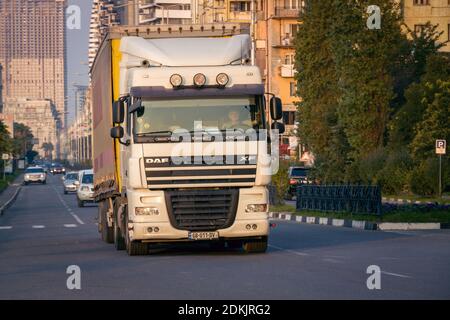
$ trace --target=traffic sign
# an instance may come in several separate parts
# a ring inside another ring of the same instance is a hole
[[[445,155],[446,153],[446,140],[436,140],[436,154]]]

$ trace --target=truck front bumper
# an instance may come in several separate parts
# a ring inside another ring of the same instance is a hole
[[[145,242],[186,241],[191,241],[189,238],[190,231],[177,229],[171,224],[166,206],[165,200],[164,191],[152,191],[148,190],[140,191],[132,191],[128,190],[127,194],[130,219],[132,221],[128,225],[130,240],[141,240]],[[233,224],[227,228],[215,230],[219,235],[219,239],[250,238],[268,236],[270,228],[268,216],[268,212],[259,212],[249,213],[245,210],[249,204],[268,204],[268,195],[266,187],[254,187],[239,190],[239,200],[235,219]],[[138,216],[133,214],[136,207],[149,207],[158,209],[159,214],[151,216]]]

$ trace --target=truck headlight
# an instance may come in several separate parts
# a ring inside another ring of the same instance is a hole
[[[146,208],[140,207],[136,207],[135,210],[135,214],[138,215],[142,216],[143,215],[159,215],[159,211],[158,208],[152,207],[144,207]]]
[[[246,213],[265,212],[267,211],[267,204],[248,204],[245,210]]]
[[[88,186],[84,186],[79,189],[82,191],[89,191],[89,187]]]
[[[31,177],[27,174],[25,174],[24,178],[27,179],[29,179]]]

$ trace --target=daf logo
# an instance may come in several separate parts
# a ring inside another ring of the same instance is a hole
[[[149,164],[164,164],[169,163],[169,158],[148,158],[147,160],[146,158],[146,163]]]

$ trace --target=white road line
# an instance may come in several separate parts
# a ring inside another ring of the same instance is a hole
[[[43,229],[46,227],[43,225],[33,225],[32,228],[35,229]]]
[[[80,225],[84,225],[85,223],[75,214],[74,214],[72,210],[62,198],[59,194],[57,190],[54,188],[53,188],[57,195],[59,199],[68,212]]]
[[[309,254],[293,250],[287,249],[282,248],[277,246],[272,245],[268,245],[268,246],[273,248],[276,249],[283,251],[285,251],[296,255],[303,256],[309,256]]]
[[[84,225],[85,223],[75,214],[71,212],[68,213],[74,217],[74,218],[79,224]]]
[[[383,274],[399,277],[402,278],[411,278],[413,277],[405,275],[394,273],[383,271],[380,272]]]
[[[13,228],[12,226],[0,226],[0,230],[9,230]]]
[[[64,227],[69,228],[75,228],[78,226],[75,224],[64,224]]]

